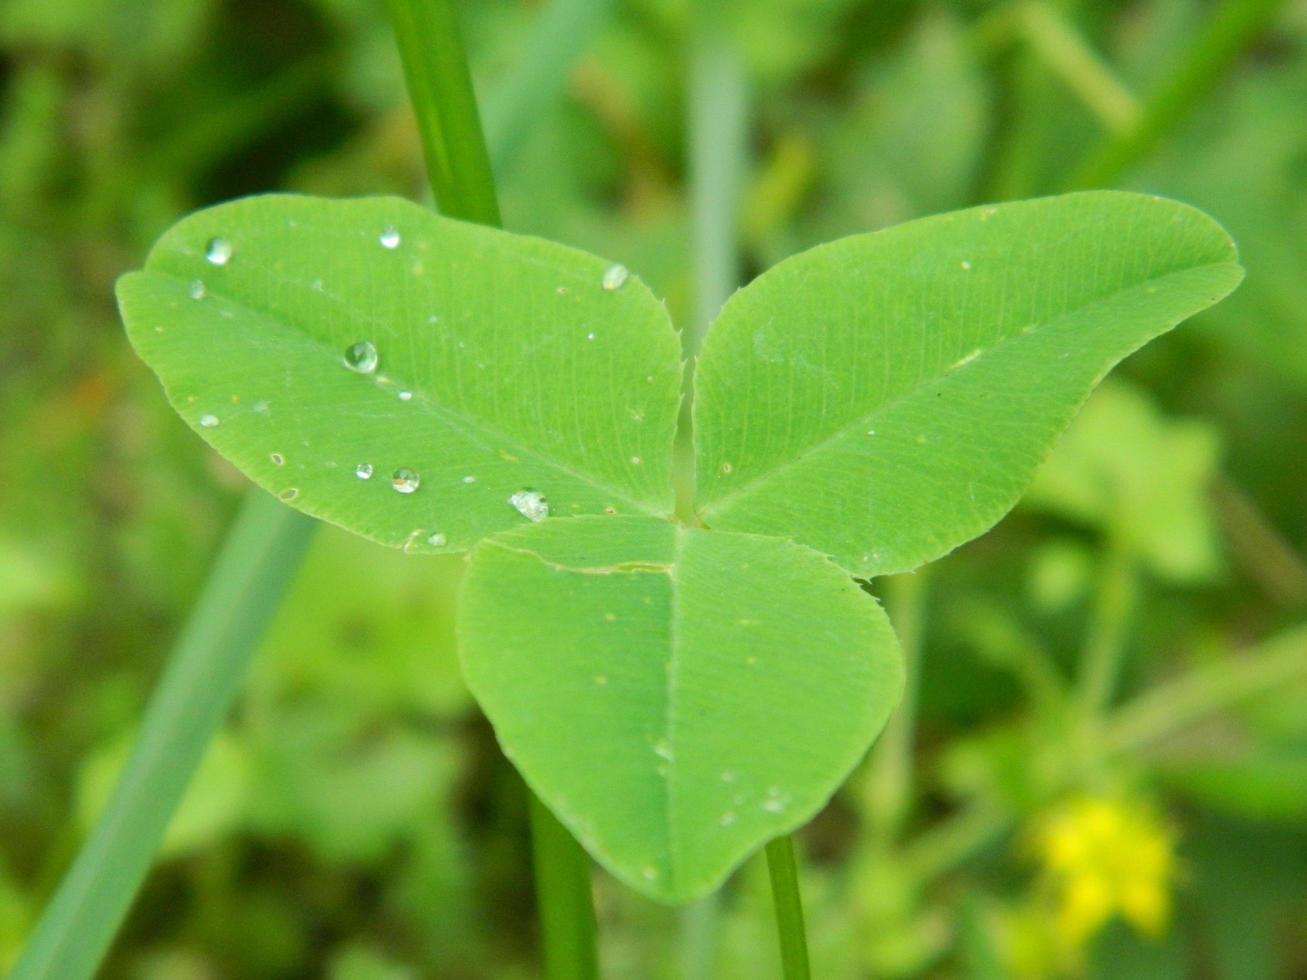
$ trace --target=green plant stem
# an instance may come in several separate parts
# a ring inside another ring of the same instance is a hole
[[[81,980],[94,974],[146,873],[191,776],[230,707],[252,657],[305,551],[315,523],[258,490],[247,496],[149,704],[133,750],[108,805],[41,918],[11,976],[11,980]]]
[[[1135,123],[1123,130],[1090,156],[1071,176],[1067,189],[1102,187],[1113,184],[1180,123],[1209,91],[1220,81],[1229,67],[1266,26],[1285,4],[1285,0],[1227,0],[1217,12],[1209,17],[1206,26],[1194,40],[1156,93],[1149,98]]]
[[[699,15],[700,23],[691,55],[689,94],[689,173],[693,239],[692,252],[695,281],[692,326],[686,337],[686,357],[692,361],[706,332],[727,298],[740,284],[741,266],[738,242],[739,213],[748,164],[748,107],[745,65],[736,45],[708,9]]]
[[[532,792],[529,802],[533,857],[537,887],[536,897],[541,926],[545,977],[549,980],[590,980],[598,976],[595,923],[589,862],[578,846],[570,834]]]
[[[429,180],[440,211],[453,217],[499,227],[501,219],[492,169],[474,94],[457,15],[451,0],[386,0],[403,65],[408,91],[422,142]]]
[[[1081,722],[1091,726],[1096,724],[1114,696],[1118,684],[1137,587],[1133,558],[1128,545],[1115,534],[1109,538],[1103,559],[1091,620],[1082,654],[1078,696]]]
[[[917,573],[893,576],[885,580],[886,606],[897,636],[904,663],[905,682],[902,699],[879,738],[872,753],[868,773],[867,793],[874,834],[886,845],[898,839],[912,799],[912,761],[921,654],[927,569]]]
[[[432,189],[440,209],[451,216],[499,227],[501,223],[497,192],[452,0],[387,0],[425,152]],[[537,897],[547,973],[550,978],[588,978],[597,974],[593,903],[589,885],[590,861],[582,848],[533,794],[529,794]]]
[[[1255,654],[1229,658],[1197,670],[1140,696],[1116,713],[1104,727],[1104,749],[1115,753],[1128,753],[1143,750],[1183,729],[1248,700],[1302,681],[1307,675],[1307,627],[1299,627],[1265,643]]]
[[[492,166],[501,183],[521,151],[534,120],[545,113],[564,88],[569,71],[596,35],[615,5],[615,0],[554,0],[539,13],[528,43],[518,59],[512,74],[489,95],[484,105],[484,127]]]
[[[690,328],[683,335],[687,370],[692,370],[698,347],[717,313],[740,281],[739,214],[748,164],[748,122],[747,79],[743,60],[711,4],[695,6],[695,35],[690,58],[688,92],[688,171],[692,232],[693,310]],[[720,891],[715,891],[682,910],[679,923],[680,975],[685,980],[710,980],[714,977],[721,901]],[[693,457],[688,438],[677,447],[682,479],[678,479],[678,514],[693,522]],[[688,399],[683,409],[688,423]],[[686,423],[679,430],[690,431]]]
[[[765,850],[776,915],[784,980],[810,980],[810,970],[797,868],[792,838],[788,835],[774,839],[766,845]]]
[[[1048,2],[1022,2],[1017,9],[1017,23],[1028,44],[1047,66],[1062,79],[1071,90],[1108,130],[1115,133],[1127,130],[1137,122],[1140,112],[1137,99],[1090,46],[1076,28]]]

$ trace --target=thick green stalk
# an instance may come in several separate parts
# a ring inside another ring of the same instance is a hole
[[[1101,187],[1113,184],[1183,120],[1200,100],[1223,78],[1226,70],[1262,31],[1285,4],[1285,0],[1226,0],[1219,10],[1208,18],[1206,26],[1195,39],[1159,90],[1148,100],[1134,125],[1124,129],[1095,152],[1075,171],[1068,183],[1068,189]]]
[[[146,873],[191,776],[232,703],[250,661],[304,553],[315,523],[258,490],[247,496],[149,704],[131,756],[105,810],[37,926],[9,980],[82,980],[94,974]]]
[[[541,927],[545,977],[549,980],[592,980],[598,976],[596,945],[596,929],[589,861],[579,851],[576,841],[534,794],[530,794],[530,822],[537,893],[536,898]]]
[[[499,227],[501,222],[497,193],[452,0],[387,0],[427,160],[431,186],[440,209],[451,216]],[[593,977],[597,971],[593,904],[589,885],[590,861],[583,849],[531,793],[530,816],[534,846],[537,898],[548,977],[560,979]]]
[[[783,980],[810,980],[810,971],[805,928],[794,847],[791,836],[783,836],[768,843],[765,849],[777,920],[782,966]]]
[[[439,209],[449,216],[496,226],[502,224],[495,184],[463,45],[457,15],[451,0],[386,0],[426,160],[428,176]]]

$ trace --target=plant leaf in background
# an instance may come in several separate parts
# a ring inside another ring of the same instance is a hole
[[[700,512],[712,528],[786,535],[830,555],[852,573],[865,577],[908,570],[942,555],[994,525],[1015,503],[1045,455],[1093,386],[1111,367],[1142,344],[1228,294],[1242,278],[1233,244],[1220,226],[1200,212],[1171,200],[1117,192],[1090,192],[949,213],[820,246],[782,263],[733,296],[710,331],[698,366],[694,410]]]
[[[684,902],[705,895],[760,843],[804,824],[827,801],[883,725],[900,692],[903,675],[896,642],[884,613],[843,572],[807,548],[778,539],[693,529],[634,516],[553,521],[489,538],[474,550],[464,585],[458,625],[466,678],[509,756],[532,787],[596,858],[628,885],[661,901]]]
[[[1219,568],[1216,524],[1209,495],[1219,459],[1219,438],[1211,426],[1203,421],[1166,419],[1142,391],[1120,380],[1104,384],[1088,402],[1045,465],[1037,473],[1026,499],[1027,503],[1119,536],[1160,577],[1180,584],[1209,581]]]
[[[297,508],[382,543],[412,550],[463,550],[480,537],[542,516],[541,495],[554,515],[616,511],[665,514],[672,506],[670,463],[680,384],[679,344],[660,303],[623,269],[564,246],[447,219],[401,199],[378,198],[338,201],[272,194],[203,210],[181,221],[154,246],[145,269],[120,279],[119,300],[130,338],[142,358],[160,375],[172,405],[200,434],[255,481]]]

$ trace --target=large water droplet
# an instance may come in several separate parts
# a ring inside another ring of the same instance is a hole
[[[369,374],[375,371],[379,362],[379,357],[376,347],[369,341],[360,341],[353,344],[346,349],[344,356],[344,364],[357,373]]]
[[[210,428],[216,427],[221,423],[217,416],[210,414],[205,414],[199,418],[198,423],[201,427]]]
[[[399,400],[407,402],[411,400],[413,396],[412,392],[407,390],[401,390],[396,393]]]
[[[274,465],[279,467],[285,465],[285,458],[283,454],[278,452],[272,452],[270,455],[270,459],[273,464]]]
[[[620,264],[613,264],[604,272],[602,280],[602,285],[605,290],[612,291],[619,289],[627,280],[629,275],[628,269]]]
[[[374,470],[372,465],[368,463],[360,463],[355,468],[355,474],[358,479],[363,480],[368,480],[372,477]]]
[[[548,503],[543,494],[536,490],[530,489],[523,489],[512,494],[509,499],[509,503],[521,514],[532,522],[540,522],[547,518],[550,512]]]
[[[233,253],[232,244],[227,240],[220,237],[214,237],[207,242],[204,255],[207,261],[214,265],[221,266],[227,264]]]
[[[384,248],[393,250],[401,244],[401,237],[399,232],[394,226],[388,225],[381,232],[378,239],[380,243]]]
[[[200,300],[204,298],[206,294],[206,287],[202,280],[197,279],[191,282],[188,292],[190,297],[195,300]]]
[[[391,483],[393,488],[398,492],[404,494],[414,493],[420,486],[420,475],[412,469],[401,467],[392,474]]]

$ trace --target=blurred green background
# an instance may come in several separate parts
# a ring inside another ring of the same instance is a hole
[[[1129,136],[1205,41],[1248,21],[1247,35],[1163,114],[1158,134],[1110,183],[1179,197],[1212,211],[1240,242],[1249,278],[1233,298],[1135,357],[1091,400],[1019,509],[992,533],[918,575],[875,584],[920,663],[919,683],[873,756],[799,840],[815,970],[818,977],[1305,978],[1307,965],[1307,2],[1156,0],[1015,3],[819,0],[724,3],[714,21],[683,0],[479,0],[461,5],[509,228],[551,237],[626,263],[665,297],[678,325],[700,323],[718,290],[814,243],[958,206],[1058,191],[1097,148]],[[124,342],[111,285],[182,212],[264,189],[424,197],[422,158],[381,0],[5,0],[0,6],[0,973],[7,967],[107,795],[154,681],[245,486],[242,478],[188,432]],[[260,655],[240,706],[207,758],[102,975],[109,978],[512,978],[538,973],[522,789],[459,681],[450,619],[462,562],[393,554],[324,526]],[[603,964],[609,977],[774,977],[778,964],[764,873],[755,862],[734,878],[715,907],[686,915],[648,903],[597,874]],[[1077,723],[1084,663],[1121,655],[1121,681],[1092,738]]]

